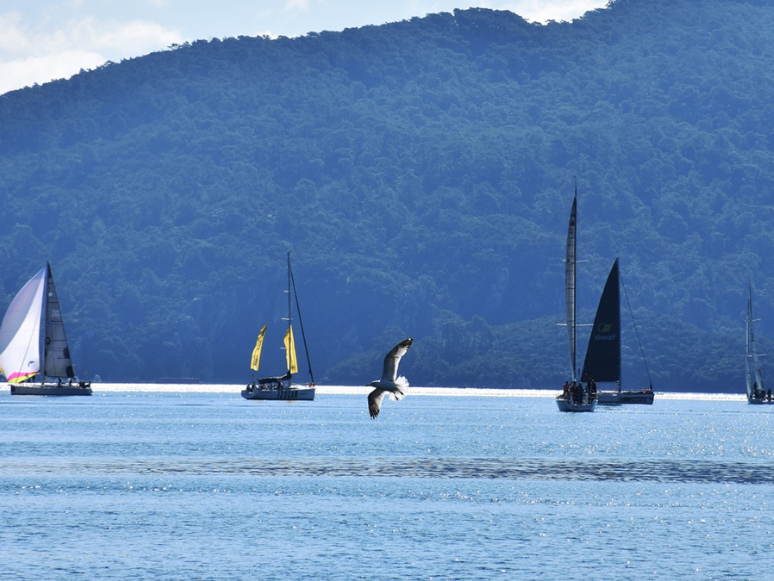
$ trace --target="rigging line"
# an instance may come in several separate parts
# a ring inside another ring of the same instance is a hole
[[[300,328],[302,333],[302,337],[304,345],[305,351],[306,356],[309,367],[309,372],[312,384],[315,384],[315,382],[312,370],[311,361],[309,355],[307,343],[305,336],[305,334],[298,296],[296,289],[294,277],[291,269],[289,269],[290,277],[292,284],[293,293],[294,293]]]
[[[626,299],[632,322],[641,352],[643,359],[643,361],[649,381],[649,385],[652,391],[652,381],[642,345],[636,324],[633,314],[625,284],[623,278],[619,271],[619,275]]]

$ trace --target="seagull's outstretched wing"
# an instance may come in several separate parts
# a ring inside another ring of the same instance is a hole
[[[383,369],[382,380],[384,382],[392,382],[394,383],[397,378],[398,368],[400,360],[406,353],[413,342],[413,338],[408,338],[398,344],[385,356]]]
[[[387,391],[382,389],[377,388],[370,393],[368,397],[369,412],[372,419],[375,419],[379,414],[382,402]]]

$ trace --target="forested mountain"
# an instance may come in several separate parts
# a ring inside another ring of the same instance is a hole
[[[364,384],[378,377],[384,352],[407,335],[417,340],[401,368],[413,384],[495,387],[557,387],[570,370],[563,328],[563,246],[576,178],[579,202],[579,302],[589,323],[611,264],[620,255],[622,274],[656,390],[743,390],[744,315],[748,277],[752,280],[762,350],[771,352],[774,288],[774,4],[758,0],[665,0],[618,0],[571,23],[532,24],[509,12],[474,9],[427,16],[397,23],[280,39],[240,37],[191,43],[0,96],[0,193],[5,227],[0,232],[0,310],[47,260],[52,264],[78,371],[115,381],[140,381],[162,376],[195,376],[204,381],[241,382],[249,379],[249,357],[260,325],[269,324],[261,372],[281,372],[286,250],[291,252],[317,382]],[[625,388],[648,384],[631,326],[625,328]]]

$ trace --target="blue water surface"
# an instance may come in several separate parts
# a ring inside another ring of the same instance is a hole
[[[774,427],[772,406],[749,406],[738,401],[656,400],[655,405],[600,408],[593,414],[561,414],[550,398],[410,396],[401,402],[386,401],[378,420],[369,419],[365,396],[319,395],[314,402],[254,402],[232,394],[126,392],[101,393],[88,398],[43,398],[0,395],[0,579],[186,579],[606,579],[774,579]]]

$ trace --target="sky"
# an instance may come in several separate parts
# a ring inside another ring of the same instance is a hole
[[[202,39],[265,35],[291,37],[324,30],[339,31],[346,28],[382,24],[440,12],[451,12],[456,8],[480,7],[511,11],[532,22],[572,20],[591,10],[605,7],[609,0],[109,0],[0,0],[0,94],[13,90],[62,78],[68,78],[82,70],[94,69],[108,61],[116,62],[166,49],[171,45]]]

